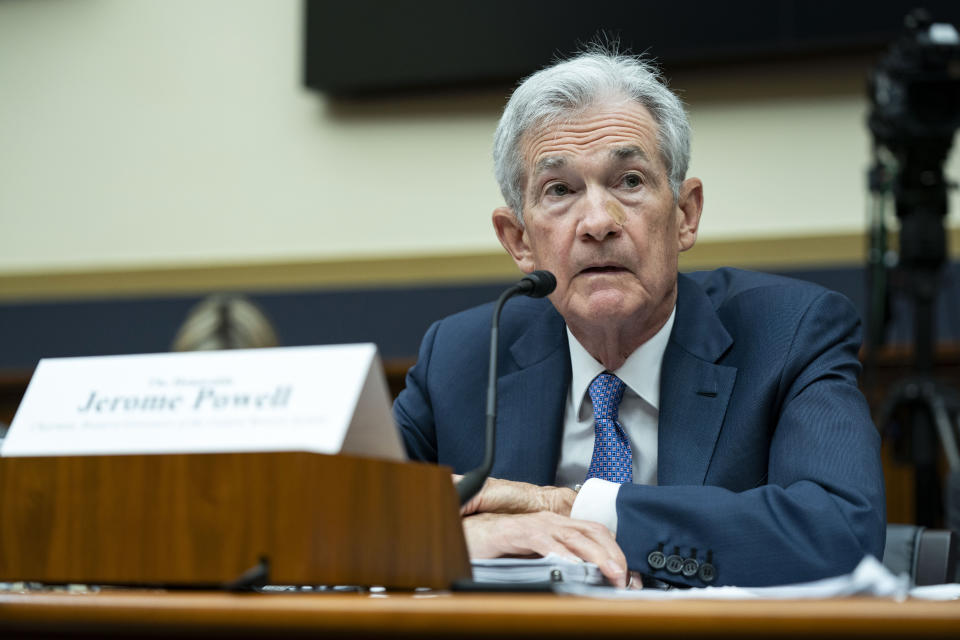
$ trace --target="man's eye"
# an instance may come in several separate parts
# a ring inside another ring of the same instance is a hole
[[[549,196],[563,196],[568,195],[571,191],[568,186],[562,183],[555,183],[548,186],[545,192]]]
[[[635,188],[641,186],[642,182],[641,178],[638,174],[630,173],[623,176],[621,182],[625,187],[630,188]]]

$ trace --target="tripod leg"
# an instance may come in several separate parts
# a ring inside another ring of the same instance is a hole
[[[951,472],[947,474],[945,495],[945,507],[946,509],[945,522],[946,527],[960,533],[960,472]]]
[[[960,533],[960,470],[951,468],[946,477],[945,496],[945,525],[947,528]],[[953,417],[954,419],[949,425],[953,434],[960,433],[960,414],[955,413]],[[958,568],[958,575],[955,579],[960,580],[960,568]]]
[[[950,472],[960,472],[960,455],[958,451],[953,422],[949,415],[942,397],[934,391],[928,399],[938,435],[946,456]]]
[[[915,470],[915,523],[929,528],[939,527],[942,514],[941,488],[937,466],[939,454],[938,439],[932,420],[932,411],[923,410],[918,405],[910,414],[911,423],[910,434],[912,454]]]

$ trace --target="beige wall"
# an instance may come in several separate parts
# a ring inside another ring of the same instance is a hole
[[[83,0],[0,1],[0,276],[51,271],[424,255],[495,251],[498,246],[489,225],[489,211],[500,202],[489,161],[490,139],[503,98],[500,92],[334,104],[301,86],[301,3],[297,0]],[[695,132],[693,173],[706,180],[706,206],[701,243],[753,237],[851,233],[864,228],[864,171],[868,158],[863,89],[867,60],[835,63],[684,73],[672,79],[689,103]],[[951,174],[960,167],[954,152]]]

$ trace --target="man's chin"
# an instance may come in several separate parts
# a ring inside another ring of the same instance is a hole
[[[642,302],[624,294],[622,290],[610,289],[593,292],[578,304],[572,305],[570,310],[571,314],[578,317],[581,321],[603,323],[607,323],[621,319],[627,319],[641,312],[643,306]]]

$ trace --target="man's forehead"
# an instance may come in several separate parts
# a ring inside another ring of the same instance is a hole
[[[614,153],[614,159],[637,158],[652,160],[657,150],[658,124],[646,108],[637,102],[627,100],[596,105],[584,112],[543,122],[526,132],[522,145],[528,169],[537,171],[561,166],[564,157],[586,152]]]
[[[613,161],[635,160],[637,159],[647,161],[650,159],[648,154],[640,145],[626,143],[619,145],[611,146],[606,151],[606,155]],[[569,156],[562,151],[555,153],[541,156],[536,162],[533,173],[537,174],[552,170],[561,169],[567,165]]]

